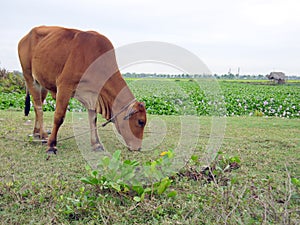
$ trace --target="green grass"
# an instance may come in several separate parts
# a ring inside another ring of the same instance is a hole
[[[74,138],[58,142],[58,155],[52,157],[47,162],[45,152],[46,146],[33,141],[26,136],[32,132],[33,121],[33,113],[26,119],[21,112],[9,111],[0,111],[1,136],[0,143],[0,224],[7,224],[299,224],[300,218],[300,187],[291,183],[291,178],[300,179],[300,120],[271,117],[226,117],[227,125],[224,139],[221,149],[224,157],[236,156],[241,160],[239,169],[226,172],[214,182],[208,182],[204,179],[193,180],[186,176],[172,176],[173,182],[169,189],[177,192],[176,197],[169,197],[165,194],[150,197],[139,203],[133,200],[132,196],[108,190],[98,190],[94,187],[79,181],[81,177],[88,176],[85,167],[87,163],[82,154],[82,148],[89,150],[88,135],[78,147]],[[176,148],[181,133],[179,116],[162,116],[150,115],[145,140],[157,140],[158,144],[152,145],[152,151],[140,153],[128,151],[117,139],[111,126],[99,129],[99,133],[107,150],[112,153],[119,148],[122,152],[122,157],[144,161],[157,158],[160,152]],[[84,129],[88,126],[85,113],[68,114],[66,120],[59,133],[59,139],[72,136],[74,127]],[[209,140],[211,125],[211,117],[201,116],[199,120],[200,127],[198,143],[193,154],[197,154],[201,157]],[[181,169],[181,174],[191,173],[204,164],[196,165],[190,163]],[[47,130],[52,127],[53,113],[45,112],[45,119]],[[167,129],[164,139],[157,135],[157,131],[162,123]],[[72,214],[68,209],[72,208]]]

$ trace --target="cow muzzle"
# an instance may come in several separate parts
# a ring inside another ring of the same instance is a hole
[[[130,147],[128,147],[128,150],[131,151],[141,151],[143,149],[140,147],[136,148]]]

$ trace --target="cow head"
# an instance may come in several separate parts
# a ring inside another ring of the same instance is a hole
[[[141,102],[134,102],[133,104],[129,106],[127,110],[126,110],[118,116],[115,120],[115,124],[118,131],[121,135],[126,143],[126,144],[130,150],[141,150],[142,142],[143,135],[145,126],[147,121],[146,114],[145,104]]]

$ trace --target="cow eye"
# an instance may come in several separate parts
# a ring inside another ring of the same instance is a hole
[[[145,126],[145,122],[144,121],[139,119],[138,122],[138,123],[140,127],[144,127]]]

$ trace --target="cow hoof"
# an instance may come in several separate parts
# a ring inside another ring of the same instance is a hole
[[[92,146],[92,151],[99,152],[100,151],[104,151],[104,147],[100,144],[96,144]]]
[[[57,148],[55,147],[52,147],[48,148],[49,149],[45,152],[48,154],[57,154]]]
[[[35,139],[40,139],[42,142],[42,144],[45,140],[47,142],[48,137],[48,133],[44,133],[41,137],[40,134],[41,133],[35,133],[32,135],[28,135],[29,137],[33,137]]]
[[[32,136],[36,139],[40,139],[40,134],[38,133],[34,133],[31,135],[28,136]]]

